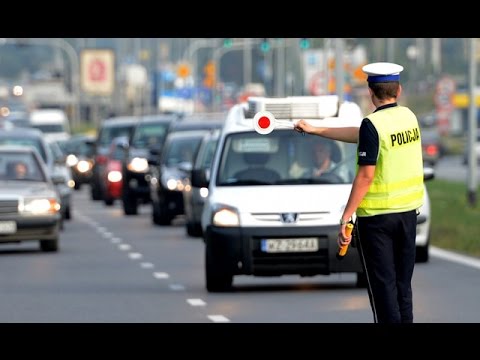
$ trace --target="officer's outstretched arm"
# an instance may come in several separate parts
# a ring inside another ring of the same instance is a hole
[[[312,125],[303,119],[298,121],[294,125],[294,130],[307,133],[316,135],[332,139],[350,143],[357,143],[359,136],[359,127],[345,127],[337,128],[319,127]]]

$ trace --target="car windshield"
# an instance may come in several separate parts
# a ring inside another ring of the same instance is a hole
[[[39,163],[32,153],[24,152],[12,152],[2,151],[0,155],[0,180],[7,180],[30,181],[38,181],[45,182],[46,178]]]
[[[183,162],[193,163],[194,156],[196,153],[202,139],[201,135],[196,137],[176,138],[172,140],[165,151],[164,164],[168,167],[174,167]]]
[[[10,137],[0,138],[0,145],[10,144],[11,145],[33,146],[39,153],[44,161],[47,162],[47,155],[45,151],[46,151],[42,144],[40,140],[35,138],[30,138],[18,136],[19,137]]]
[[[290,130],[278,130],[267,135],[261,135],[255,132],[236,133],[226,137],[216,180],[217,185],[231,186],[240,185],[259,185],[318,184],[348,184],[352,182],[355,174],[356,160],[356,145],[318,137],[314,135],[305,134],[305,136]]]
[[[134,124],[130,124],[126,125],[122,125],[107,127],[103,127],[100,132],[99,139],[99,144],[102,146],[109,146],[114,138],[122,136],[129,138],[134,128]]]
[[[163,124],[141,124],[135,129],[132,140],[131,145],[137,148],[146,148],[154,146],[163,143],[167,133],[169,125],[168,123]]]

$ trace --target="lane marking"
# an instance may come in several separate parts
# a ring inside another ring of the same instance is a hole
[[[475,268],[480,269],[480,259],[464,255],[459,254],[432,246],[430,246],[430,253],[436,257],[440,258]]]
[[[230,320],[226,317],[222,315],[209,315],[207,316],[211,321],[216,322],[230,322]]]
[[[164,279],[169,278],[169,274],[164,272],[154,272],[153,275],[155,278],[160,279]]]
[[[169,287],[171,290],[176,291],[181,291],[185,290],[185,286],[184,286],[180,284],[170,284]]]
[[[142,262],[140,265],[141,267],[146,269],[153,268],[154,266],[154,264],[149,262]]]
[[[128,256],[132,259],[134,260],[142,258],[144,256],[140,253],[138,253],[132,252],[134,253],[129,253]]]
[[[122,242],[122,241],[121,239],[117,237],[114,237],[110,239],[111,243],[116,244]]]
[[[206,306],[206,302],[205,302],[201,299],[187,299],[186,301],[192,306]]]
[[[120,250],[125,251],[127,251],[131,249],[131,245],[127,244],[119,244],[118,246]]]

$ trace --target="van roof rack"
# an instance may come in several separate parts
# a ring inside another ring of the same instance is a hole
[[[249,97],[247,101],[248,103],[248,108],[245,115],[246,118],[253,118],[257,112],[264,111],[269,111],[277,119],[321,119],[338,116],[340,106],[338,95],[323,95],[321,96],[292,96],[280,98],[258,97]]]

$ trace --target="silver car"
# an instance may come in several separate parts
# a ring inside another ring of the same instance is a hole
[[[0,150],[0,243],[13,243],[27,241],[39,241],[41,251],[57,251],[59,247],[59,232],[61,221],[60,210],[61,206],[59,197],[54,183],[64,180],[61,178],[51,177],[37,150],[29,146],[1,145]]]

